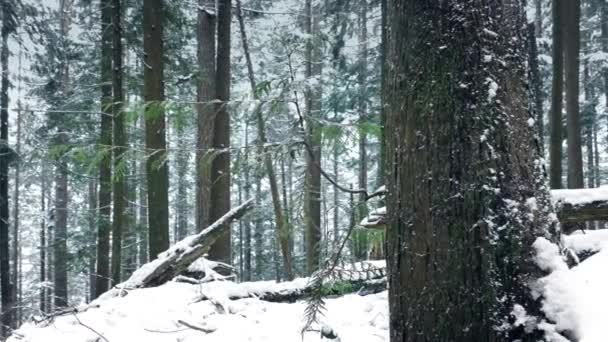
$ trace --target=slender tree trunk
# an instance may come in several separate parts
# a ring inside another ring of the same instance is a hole
[[[189,216],[188,209],[188,203],[189,193],[187,187],[188,157],[188,152],[180,150],[186,147],[182,137],[183,132],[178,132],[178,140],[177,142],[179,151],[176,157],[177,161],[177,179],[178,195],[176,212],[177,216],[176,220],[177,226],[176,233],[177,241],[180,241],[188,235],[188,220]]]
[[[56,161],[55,181],[54,232],[54,237],[53,241],[54,249],[54,255],[53,260],[54,304],[55,308],[62,308],[68,306],[68,257],[67,242],[68,236],[67,232],[69,192],[68,183],[68,163],[61,155]],[[60,32],[63,44],[69,39],[69,35],[71,22],[71,10],[74,0],[60,0]],[[61,62],[60,71],[60,78],[61,82],[60,93],[66,97],[69,92],[70,74],[69,64],[66,58]],[[58,127],[59,131],[54,142],[54,146],[62,147],[66,147],[68,143],[68,135],[67,130],[63,127]],[[68,47],[63,46],[64,50]]]
[[[101,20],[101,123],[100,150],[102,156],[100,164],[99,189],[99,214],[97,236],[97,247],[95,291],[93,298],[98,297],[109,289],[110,269],[110,240],[112,205],[112,133],[113,119],[111,114],[112,104],[112,10],[111,0],[103,0],[100,2]]]
[[[306,91],[306,134],[313,154],[306,153],[306,176],[305,183],[306,199],[305,203],[306,239],[306,248],[307,274],[311,274],[319,268],[321,241],[321,162],[322,158],[320,121],[321,117],[321,83],[314,86],[309,86]],[[322,59],[319,38],[319,23],[320,17],[318,5],[312,6],[312,0],[306,0],[305,4],[306,16],[306,32],[308,36],[306,47],[306,78],[311,82],[315,80],[320,82],[322,70]]]
[[[587,58],[583,60],[583,87],[584,95],[583,120],[585,128],[585,137],[587,164],[586,176],[587,180],[587,187],[594,188],[596,183],[595,178],[594,145],[593,141],[595,116],[595,104],[594,100],[595,96],[593,86],[591,83],[590,68]],[[589,49],[590,47],[588,42],[592,39],[589,30],[586,30],[584,34],[584,40],[582,44],[582,51],[586,54],[590,53]]]
[[[255,280],[263,279],[263,262],[264,260],[263,255],[264,247],[263,249],[264,228],[260,206],[262,193],[261,186],[261,178],[258,172],[256,175],[256,179],[255,212],[255,221],[254,242],[255,264]]]
[[[68,215],[67,211],[69,194],[68,185],[67,163],[64,161],[58,161],[55,176],[55,202],[54,215],[55,219],[54,226],[54,282],[54,304],[56,308],[68,307],[68,285],[67,268],[68,264],[67,245],[67,221]]]
[[[164,54],[163,31],[163,0],[144,0],[143,9],[144,45],[145,64],[144,69],[144,100],[146,104],[146,147],[148,154],[146,167],[147,181],[149,241],[149,259],[156,259],[158,254],[169,248],[168,188],[169,190],[168,169],[166,161],[166,144],[165,129],[163,58]]]
[[[564,2],[560,0],[552,0],[553,32],[553,68],[552,91],[551,105],[550,126],[551,130],[550,135],[550,185],[552,189],[562,189],[562,145],[563,139],[562,126],[563,128],[562,118],[564,70],[564,43],[563,30],[564,24],[563,11]]]
[[[340,228],[339,224],[340,220],[339,215],[340,211],[339,194],[339,190],[336,186],[333,189],[333,202],[334,206],[333,211],[333,246],[334,252],[339,247],[340,235]],[[340,182],[339,167],[339,149],[340,143],[338,139],[333,143],[333,175],[336,182]]]
[[[231,0],[218,0],[217,5],[217,45],[215,82],[217,99],[221,102],[217,105],[214,125],[213,148],[223,151],[212,160],[211,174],[212,184],[211,188],[210,217],[212,223],[230,210],[231,165],[230,142],[231,135],[230,114],[228,108],[230,96],[231,72],[230,68],[231,60]],[[209,251],[209,259],[231,263],[231,229],[227,229],[225,234],[212,245]]]
[[[45,167],[42,167],[40,202],[41,208],[40,212],[41,216],[40,229],[40,281],[41,285],[40,290],[40,310],[43,314],[47,312],[47,298],[46,291],[47,287],[46,282],[47,281],[46,258],[47,245],[46,238],[46,205],[47,189]]]
[[[251,235],[251,221],[249,217],[246,217],[242,220],[244,225],[244,281],[251,281],[252,262]],[[245,142],[244,167],[244,195],[246,199],[250,198],[251,193],[250,174],[249,149],[249,131],[248,116],[245,119]],[[240,1],[236,3],[240,5]]]
[[[112,106],[113,122],[114,156],[113,212],[112,231],[112,251],[111,268],[113,285],[121,282],[122,264],[122,256],[123,238],[125,226],[126,212],[126,177],[128,173],[128,161],[124,160],[123,156],[126,151],[126,139],[124,111],[123,72],[122,21],[122,13],[121,0],[112,0],[111,8],[112,16],[112,79],[113,101]]]
[[[600,11],[601,43],[601,49],[604,54],[608,54],[608,1],[601,1],[600,6]],[[601,69],[601,74],[603,81],[603,92],[606,99],[608,99],[608,64],[604,63]],[[608,119],[608,106],[604,106],[604,116]],[[598,168],[598,174],[599,172],[599,166]],[[598,179],[599,182],[599,176]]]
[[[565,63],[566,97],[567,127],[567,134],[568,146],[567,151],[568,159],[568,188],[583,188],[584,184],[582,154],[581,122],[580,117],[579,100],[580,40],[580,19],[581,11],[580,0],[570,0],[564,2],[565,6],[565,27],[566,29],[564,37],[565,47],[564,59]]]
[[[528,121],[532,116],[528,106],[529,94],[526,87],[525,19],[522,2],[515,0],[493,1],[390,0],[386,85],[387,133],[388,246],[390,333],[391,341],[539,341],[545,335],[534,326],[509,324],[515,308],[523,306],[528,317],[541,317],[539,301],[532,299],[530,287],[541,275],[534,262],[532,245],[538,236],[553,235],[549,194],[544,186],[542,166],[536,164],[541,154]],[[534,197],[534,210],[528,203]],[[483,58],[491,55],[492,61]]]
[[[0,52],[0,70],[2,74],[0,83],[0,151],[2,151],[2,156],[0,159],[0,291],[2,316],[2,336],[8,336],[13,322],[13,308],[10,271],[10,261],[9,232],[10,228],[9,207],[9,156],[8,137],[9,117],[8,113],[9,101],[9,68],[8,64],[9,54],[8,38],[12,31],[11,24],[11,15],[9,12],[11,5],[7,2],[2,3],[2,26],[0,34],[1,43]]]
[[[367,10],[368,12],[367,0],[360,0],[359,7],[359,60],[358,81],[359,89],[358,100],[359,122],[360,127],[359,132],[359,175],[358,173],[359,189],[367,190],[368,185],[367,158],[367,134],[365,130],[365,126],[368,122],[367,107],[367,62],[368,58],[367,29]],[[367,231],[363,230],[358,230],[354,232],[355,243],[357,247],[355,257],[359,260],[367,259],[368,239]],[[358,211],[357,214],[358,220],[367,216],[367,207],[365,194],[361,194],[357,206]]]
[[[88,219],[89,228],[93,237],[96,236],[97,228],[96,215],[98,208],[98,197],[97,182],[93,180],[90,180],[88,186],[88,208],[89,212]],[[96,261],[96,256],[93,252],[89,258],[88,269],[89,273],[89,277],[87,303],[93,300],[96,293],[95,289],[96,279],[95,271]],[[96,243],[96,238],[94,237],[91,242],[94,247]]]
[[[271,155],[264,147],[268,142],[266,135],[266,129],[261,106],[257,106],[255,110],[256,121],[258,130],[258,148],[263,155],[264,164],[270,185],[273,206],[276,223],[278,242],[280,246],[284,264],[286,278],[291,281],[294,277],[293,268],[293,263],[290,245],[290,237],[291,233],[285,213],[281,207],[281,201],[277,179]],[[237,14],[240,27],[242,44],[246,60],[251,89],[254,98],[259,99],[257,93],[257,86],[254,74],[253,66],[249,51],[247,37],[241,10],[241,1],[237,0]]]
[[[148,240],[148,233],[149,229],[148,224],[147,191],[146,181],[139,181],[138,188],[138,239],[138,265],[140,266],[145,264],[149,261],[148,248],[149,243]],[[146,162],[140,159],[138,166],[139,173],[144,176],[146,175]],[[143,132],[145,129],[145,119],[143,116],[139,118],[139,127]]]
[[[19,218],[20,214],[19,206],[20,190],[20,182],[21,172],[20,163],[18,162],[15,166],[14,195],[13,204],[13,238],[14,240],[12,252],[13,253],[12,258],[13,268],[11,276],[12,276],[13,292],[13,301],[17,308],[14,313],[18,316],[13,318],[13,328],[17,328],[21,319],[20,315],[22,303],[19,299],[21,296],[21,289],[19,285],[19,280],[21,274],[19,270],[21,262],[20,251],[21,251]],[[22,129],[21,116],[21,104],[18,100],[17,120],[16,145],[16,149],[15,149],[17,156],[21,156],[21,133]]]

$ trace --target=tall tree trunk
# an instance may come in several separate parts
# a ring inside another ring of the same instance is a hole
[[[212,102],[216,97],[215,65],[216,17],[212,12],[205,10],[198,10],[198,56],[199,70],[198,103],[197,107],[198,117],[197,149],[196,158],[197,179],[196,210],[196,228],[199,233],[211,223],[211,190],[212,186],[211,171],[212,163],[215,153],[212,149],[215,124],[216,107]],[[210,2],[207,0],[199,0],[199,6],[204,6]]]
[[[228,108],[230,96],[231,72],[230,68],[231,60],[231,0],[218,0],[217,5],[217,44],[215,84],[216,88],[216,97],[220,102],[217,106],[214,121],[213,148],[223,151],[212,159],[211,176],[212,180],[210,210],[210,221],[214,222],[230,210],[231,165],[230,143],[231,132],[230,115]],[[231,263],[231,229],[227,229],[225,234],[216,241],[209,250],[209,259]]]
[[[251,281],[252,261],[251,234],[252,236],[251,225],[251,221],[249,217],[247,217],[242,220],[244,225],[244,281]],[[245,119],[245,144],[244,167],[244,195],[246,199],[250,198],[251,192],[250,176],[249,147],[249,131],[248,116]],[[240,1],[236,3],[240,5]]]
[[[148,248],[148,233],[149,229],[148,224],[147,190],[146,182],[141,180],[138,185],[138,221],[138,232],[137,230],[138,238],[138,265],[140,266],[145,264],[149,261]],[[140,174],[145,176],[147,171],[146,168],[146,162],[141,159],[138,163],[138,169]],[[145,129],[145,119],[143,116],[139,118],[139,129],[144,132]]]
[[[69,192],[68,183],[68,162],[60,155],[56,161],[55,181],[54,234],[53,244],[54,246],[53,269],[54,295],[54,304],[55,308],[60,308],[67,307],[68,303],[68,257],[67,242],[68,236],[67,232]],[[68,50],[66,42],[68,42],[71,22],[71,10],[74,0],[60,0],[60,32],[64,51]],[[70,70],[67,56],[63,56],[60,67],[60,74],[61,86],[59,91],[64,97],[68,95],[69,91],[70,77]],[[67,147],[69,137],[66,128],[60,126],[55,140],[54,145],[63,149]]]
[[[552,0],[553,32],[553,51],[552,55],[553,65],[552,94],[551,103],[550,126],[550,183],[551,189],[562,189],[562,149],[563,135],[562,130],[563,124],[562,120],[564,72],[564,41],[563,32],[564,22],[563,13],[564,2],[560,0]]]
[[[68,177],[67,162],[60,160],[57,163],[55,175],[55,200],[54,215],[55,219],[54,226],[54,237],[53,241],[54,249],[54,278],[54,304],[56,308],[68,307],[68,280],[67,271],[68,265],[67,242],[67,225],[68,211],[67,213],[69,195],[68,191]]]
[[[112,5],[111,9],[112,15],[112,86],[113,94],[112,115],[113,113],[114,165],[113,204],[112,239],[112,251],[111,268],[113,285],[121,282],[122,264],[122,244],[125,226],[126,212],[126,200],[127,192],[125,179],[128,173],[129,162],[122,157],[126,151],[126,139],[124,111],[123,72],[122,21],[122,13],[121,0],[112,0]]]
[[[567,125],[567,134],[568,146],[567,150],[568,170],[568,188],[574,189],[584,187],[583,167],[582,158],[581,128],[579,104],[579,99],[580,41],[580,19],[581,11],[580,0],[569,0],[564,2],[565,6],[565,15],[564,19],[566,28],[564,38],[565,51],[564,55],[565,69],[566,99]]]
[[[88,223],[92,236],[96,236],[97,228],[96,215],[98,208],[98,195],[97,182],[93,180],[90,180],[88,186],[88,208],[89,212],[88,219]],[[89,277],[88,290],[87,303],[93,300],[96,293],[95,289],[96,279],[95,271],[96,261],[96,256],[93,252],[89,259],[88,265]],[[93,238],[91,242],[92,246],[96,246],[96,238]]]
[[[594,188],[596,183],[595,178],[594,145],[593,141],[595,117],[595,92],[591,82],[590,67],[587,57],[583,61],[583,84],[584,98],[583,115],[582,120],[584,124],[587,164],[586,176],[587,180],[587,187]],[[582,50],[584,54],[590,54],[590,47],[591,35],[589,30],[584,31],[584,39],[582,43]]]
[[[339,189],[334,186],[333,191],[333,200],[334,204],[333,213],[333,248],[335,252],[339,246],[340,236],[340,228],[339,224],[340,220],[339,215],[340,211],[339,194]],[[339,141],[340,140],[336,139],[333,144],[333,175],[336,182],[340,182],[339,173]]]
[[[294,277],[293,268],[293,263],[290,245],[290,236],[291,234],[288,222],[282,207],[278,184],[271,154],[265,150],[265,146],[268,142],[266,135],[266,130],[261,105],[258,105],[255,109],[256,120],[258,131],[258,148],[263,155],[264,164],[270,185],[272,199],[277,231],[277,240],[280,246],[284,264],[286,278],[291,281]],[[249,51],[247,38],[243,18],[241,11],[240,0],[237,0],[237,12],[240,28],[243,48],[246,59],[247,66],[251,89],[254,98],[258,99],[257,85],[255,79],[251,57]]]
[[[601,49],[604,54],[608,54],[608,1],[601,1],[600,6],[600,11],[601,43]],[[608,99],[608,63],[603,63],[601,70],[601,74],[603,81],[603,92],[606,99]],[[604,116],[608,119],[608,106],[604,106]]]
[[[111,0],[104,0],[100,1],[101,23],[101,120],[100,151],[102,155],[100,164],[99,183],[99,214],[97,236],[97,247],[95,291],[93,298],[97,297],[109,290],[110,268],[110,240],[112,205],[112,146],[113,142],[112,133],[113,119],[111,114],[112,110],[112,27],[112,5]]]
[[[359,60],[358,81],[359,89],[358,100],[359,122],[360,127],[359,130],[359,173],[358,177],[359,185],[359,189],[367,190],[368,184],[367,159],[367,135],[365,126],[368,122],[367,107],[367,62],[368,58],[367,29],[367,10],[368,12],[367,0],[360,0],[359,7]],[[355,257],[359,260],[367,259],[368,239],[367,231],[363,230],[356,230],[353,235],[355,239],[356,251]],[[366,194],[361,194],[357,206],[358,211],[357,216],[359,220],[367,216]]]
[[[494,1],[436,0],[389,0],[388,69],[386,76],[387,133],[388,247],[390,331],[391,341],[540,341],[543,335],[535,326],[510,324],[514,309],[523,306],[528,317],[539,317],[541,305],[531,297],[531,285],[541,275],[534,262],[532,245],[538,236],[550,236],[552,226],[549,194],[542,181],[542,166],[536,164],[541,154],[528,121],[533,117],[528,108],[529,94],[526,87],[525,17],[522,2],[515,0]],[[534,209],[527,203],[534,198]]]
[[[307,274],[311,274],[319,268],[321,243],[321,174],[320,170],[322,157],[321,144],[322,135],[320,127],[321,109],[321,88],[320,79],[322,71],[322,59],[319,38],[319,22],[320,18],[318,5],[312,6],[312,0],[306,0],[305,7],[306,32],[308,36],[306,46],[306,78],[312,83],[314,78],[320,83],[306,88],[306,134],[313,154],[306,153],[306,167],[305,190],[306,195],[305,208],[306,234],[306,248]]]
[[[189,193],[187,187],[188,157],[188,151],[182,151],[182,149],[187,147],[184,142],[182,136],[183,132],[178,132],[178,141],[177,141],[179,153],[176,157],[177,161],[177,193],[178,195],[176,213],[176,222],[177,226],[176,233],[177,241],[180,241],[188,235],[188,221],[189,217],[188,213]]]
[[[19,219],[20,213],[19,207],[20,189],[20,180],[21,174],[20,161],[15,166],[14,194],[13,205],[13,238],[14,240],[12,252],[13,253],[12,258],[13,268],[11,276],[12,276],[13,292],[13,301],[17,308],[14,313],[18,316],[13,318],[13,327],[16,328],[19,326],[22,302],[18,299],[21,297],[21,289],[19,285],[19,280],[21,274],[19,270],[21,262],[20,251],[21,251],[20,234],[20,223]],[[17,118],[16,147],[15,151],[17,156],[21,156],[21,133],[22,129],[21,106],[20,100],[18,100]]]
[[[46,173],[45,174],[46,168],[42,166],[40,201],[41,208],[40,212],[41,216],[40,229],[40,281],[41,285],[40,290],[40,310],[43,314],[47,312],[47,287],[46,283],[47,279],[46,260],[47,262],[46,253],[47,249],[46,228],[46,198],[47,194]]]
[[[255,220],[254,243],[255,265],[255,271],[254,273],[256,276],[255,280],[263,279],[263,260],[264,262],[263,254],[264,248],[263,244],[264,234],[264,227],[261,210],[261,206],[260,208],[262,194],[261,179],[259,172],[256,172],[256,180],[255,209]]]
[[[11,292],[9,232],[10,228],[9,207],[9,152],[8,137],[9,117],[8,113],[9,101],[9,69],[8,65],[9,53],[8,38],[12,31],[11,22],[12,20],[10,12],[11,6],[8,2],[3,2],[2,7],[2,19],[0,57],[0,69],[1,73],[0,90],[0,151],[2,151],[2,156],[0,159],[0,290],[2,318],[2,336],[8,336],[12,325],[13,305]]]
[[[164,101],[163,60],[164,53],[163,32],[163,0],[144,0],[143,8],[144,48],[145,64],[144,71],[144,101],[146,105],[146,128],[146,147],[148,154],[146,166],[148,206],[149,246],[149,256],[151,260],[156,259],[158,254],[169,248],[168,188],[169,190],[168,169],[166,161],[166,149]]]

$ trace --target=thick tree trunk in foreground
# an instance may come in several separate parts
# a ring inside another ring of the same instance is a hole
[[[113,97],[112,112],[113,116],[114,162],[113,207],[112,236],[112,248],[111,271],[113,284],[117,284],[121,281],[122,261],[122,244],[126,220],[126,208],[127,202],[126,198],[127,194],[126,179],[128,167],[124,165],[129,165],[128,161],[123,159],[123,155],[126,151],[125,113],[124,113],[123,70],[122,25],[122,13],[121,0],[112,0],[112,51],[113,55],[112,80]],[[118,170],[123,170],[121,174]]]
[[[563,9],[564,3],[559,0],[552,0],[553,32],[553,71],[551,103],[551,110],[549,119],[550,123],[550,140],[549,144],[550,152],[550,185],[551,189],[562,189],[562,145],[563,139],[562,126],[563,90],[564,79],[563,72],[564,67],[563,28],[564,24],[563,15]]]
[[[95,298],[108,290],[110,274],[110,244],[112,188],[112,118],[111,114],[112,102],[112,32],[111,27],[112,19],[111,0],[104,0],[100,2],[101,20],[101,98],[101,122],[100,151],[102,155],[100,166],[99,198],[98,202],[99,208],[99,213],[97,237],[97,247],[95,292],[91,297]]]
[[[145,122],[147,158],[146,170],[147,176],[148,214],[149,236],[149,256],[150,260],[156,259],[158,253],[166,250],[169,246],[168,189],[168,167],[165,159],[166,155],[165,119],[164,106],[163,56],[164,52],[163,35],[163,0],[144,0],[143,11],[144,41],[144,54],[145,58],[144,75],[144,100],[146,104]]]
[[[539,314],[540,304],[532,300],[529,287],[539,274],[532,260],[532,244],[538,236],[549,235],[549,193],[542,185],[542,170],[534,164],[541,157],[534,136],[534,127],[529,126],[528,94],[526,83],[525,19],[520,0],[507,0],[490,2],[455,0],[441,1],[389,0],[388,69],[386,74],[388,195],[387,199],[389,215],[387,262],[389,271],[389,301],[391,317],[391,341],[537,341],[543,336],[534,325],[529,332],[522,325],[501,329],[495,327],[514,322],[513,311],[516,305],[522,305],[531,317]]]

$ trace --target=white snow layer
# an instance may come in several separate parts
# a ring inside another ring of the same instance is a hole
[[[155,342],[177,341],[188,342],[264,341],[269,342],[300,341],[310,342],[321,341],[320,330],[332,329],[342,341],[380,342],[388,340],[388,307],[387,292],[367,296],[351,295],[327,300],[326,310],[319,325],[302,337],[303,315],[306,304],[302,302],[292,304],[267,302],[254,298],[228,300],[228,296],[248,293],[302,287],[308,283],[306,278],[287,283],[257,282],[237,284],[230,282],[215,282],[199,285],[171,282],[159,287],[133,290],[123,297],[108,297],[95,301],[89,309],[83,312],[61,316],[49,323],[26,323],[7,341],[12,342],[91,342],[95,341],[128,342],[138,341]],[[213,332],[207,333],[188,327],[183,323]],[[213,299],[203,301],[197,300],[203,295]]]
[[[597,201],[608,201],[608,186],[602,186],[598,188],[584,189],[569,189],[551,190],[551,196],[554,203],[560,202],[575,205],[590,203]]]
[[[573,268],[569,269],[559,253],[559,248],[545,239],[539,238],[534,245],[537,251],[537,262],[540,267],[548,271],[553,271],[547,276],[540,280],[538,289],[543,296],[543,310],[547,316],[554,324],[543,322],[547,332],[546,338],[551,342],[568,341],[557,335],[554,331],[568,331],[580,342],[608,342],[608,324],[604,321],[608,314],[608,273],[606,269],[608,265],[608,250],[601,241],[607,241],[607,231],[588,231],[586,235],[578,234],[565,238],[565,245],[575,250],[589,250],[589,246],[600,251]]]

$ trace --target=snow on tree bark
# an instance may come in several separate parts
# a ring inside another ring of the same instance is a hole
[[[388,32],[386,89],[388,198],[387,258],[389,273],[389,299],[392,341],[452,340],[461,341],[538,341],[542,334],[539,329],[540,304],[531,297],[531,288],[541,272],[533,263],[532,244],[538,236],[550,237],[555,233],[548,191],[545,187],[538,145],[534,138],[534,125],[530,125],[529,94],[526,88],[525,19],[521,2],[516,0],[486,2],[474,0],[423,1],[407,0],[390,0],[388,10]],[[516,305],[522,305],[531,319],[532,329],[517,324],[512,313]]]

